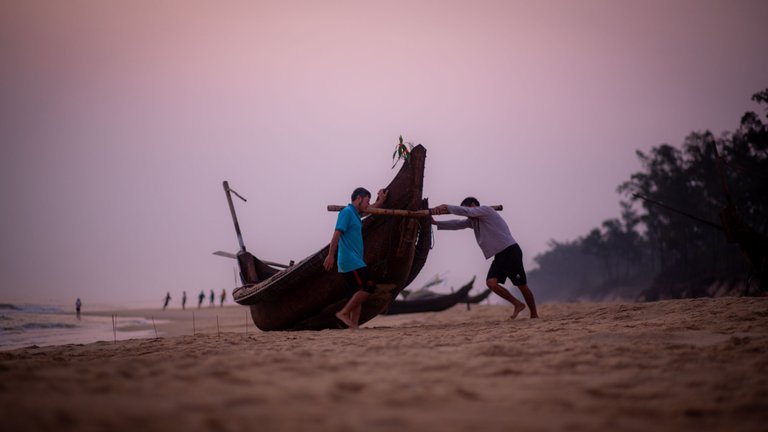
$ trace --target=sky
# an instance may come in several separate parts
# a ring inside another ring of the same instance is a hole
[[[534,256],[547,251],[550,240],[572,240],[620,213],[618,185],[642,169],[634,152],[665,143],[679,146],[689,132],[709,130],[717,134],[736,128],[743,112],[759,109],[749,97],[768,86],[768,3],[762,0],[406,1],[70,1],[4,0],[0,5],[0,201],[0,302],[59,303],[126,307],[160,306],[167,291],[178,308],[181,295],[235,288],[234,261],[211,254],[216,250],[237,251],[238,245],[222,185],[223,179],[248,200],[234,202],[247,249],[260,258],[275,262],[300,261],[330,241],[337,214],[326,212],[327,204],[346,204],[355,186],[375,191],[393,179],[392,156],[398,136],[427,148],[424,194],[432,204],[455,203],[472,194],[484,204],[503,204],[502,214],[524,251],[526,268],[535,269]],[[447,280],[442,290],[459,287],[476,275],[481,282],[489,268],[470,231],[436,232],[434,248],[414,287],[439,274]]]

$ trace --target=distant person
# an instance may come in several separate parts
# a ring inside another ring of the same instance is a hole
[[[473,197],[467,197],[462,201],[461,206],[456,206],[443,204],[430,210],[432,215],[452,214],[467,217],[462,220],[436,221],[432,220],[439,230],[456,230],[470,228],[474,230],[476,240],[486,259],[495,257],[487,274],[486,284],[496,294],[513,304],[514,311],[510,318],[514,319],[527,305],[529,309],[531,318],[538,318],[534,297],[527,284],[527,279],[522,260],[522,250],[510,233],[508,225],[495,209],[488,206],[481,206],[478,200]],[[509,277],[513,285],[518,287],[524,298],[525,304],[516,298],[502,285]]]
[[[210,293],[210,307],[213,307],[215,302],[215,294],[213,290],[211,288]]]
[[[382,204],[386,199],[388,192],[383,189],[378,192],[377,201],[373,204],[369,203],[371,196],[370,192],[361,187],[354,190],[351,196],[351,203],[339,213],[327,256],[324,262],[324,267],[328,272],[333,268],[334,262],[338,261],[338,270],[344,278],[349,289],[350,298],[342,309],[336,313],[336,317],[351,329],[358,329],[359,321],[362,305],[374,291],[375,284],[363,258],[363,244],[361,215],[370,207],[375,208]]]
[[[220,297],[220,307],[223,307],[223,304],[226,298],[226,289],[222,289],[222,291]]]
[[[202,289],[198,297],[198,309],[200,309],[203,302],[205,298],[205,294],[203,290]]]
[[[186,291],[183,291],[182,300],[182,309],[185,310],[186,300],[187,302],[187,296]]]
[[[82,303],[80,298],[77,298],[75,305],[76,307],[76,313],[77,319],[80,319],[81,315],[81,309]]]
[[[169,292],[168,291],[164,300],[163,310],[165,310],[167,307],[171,299]]]

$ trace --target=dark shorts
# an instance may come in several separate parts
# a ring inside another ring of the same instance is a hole
[[[494,259],[488,272],[487,279],[497,279],[498,283],[503,284],[508,277],[516,287],[527,283],[527,279],[522,260],[522,251],[518,244],[514,244],[495,255]]]
[[[373,293],[375,288],[375,283],[367,267],[363,267],[346,273],[341,273],[347,284],[347,294],[349,298],[361,289],[368,293]]]

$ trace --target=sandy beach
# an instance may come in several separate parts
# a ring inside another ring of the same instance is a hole
[[[462,306],[440,313],[376,317],[359,331],[333,330],[314,332],[259,332],[249,322],[246,336],[246,308],[235,306],[194,310],[196,335],[192,335],[191,310],[120,311],[120,315],[154,317],[159,337],[87,344],[24,348],[0,353],[0,410],[5,431],[157,431],[180,430],[250,431],[257,430],[297,431],[510,431],[598,430],[639,431],[764,430],[768,417],[768,298],[719,298],[623,304],[545,304],[540,307],[541,320],[508,319],[511,307],[484,305],[467,310]]]

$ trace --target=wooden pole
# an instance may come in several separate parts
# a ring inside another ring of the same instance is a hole
[[[385,215],[411,217],[425,217],[430,216],[430,210],[426,209],[422,210],[409,210],[391,209],[373,208],[369,207],[364,213],[375,215]],[[328,205],[327,210],[333,212],[340,211],[346,206],[334,205]],[[503,205],[494,205],[489,207],[491,207],[497,211],[503,211]]]
[[[247,200],[241,196],[236,192],[229,187],[228,181],[223,181],[223,188],[224,188],[231,214],[235,228],[239,244],[242,252],[246,251],[238,222],[235,211],[231,196],[231,193],[233,193],[245,202]]]
[[[288,264],[283,264],[260,259],[261,262],[270,266],[276,267],[287,268],[293,265],[293,260]],[[233,259],[238,259],[237,255],[232,253],[221,251],[212,252],[214,256],[215,255]],[[235,287],[237,287],[238,281],[237,269],[233,268],[235,272]]]
[[[195,316],[193,311],[192,315],[193,321],[193,335],[194,337],[196,333],[195,324]]]
[[[116,343],[116,315],[112,315],[113,332],[114,340],[113,338],[113,343]]]
[[[158,335],[154,319],[154,317],[152,317],[152,320],[154,329],[156,336],[157,339],[158,337]]]
[[[219,319],[218,315],[216,315],[217,327],[217,337],[220,337],[220,330],[219,323]]]

